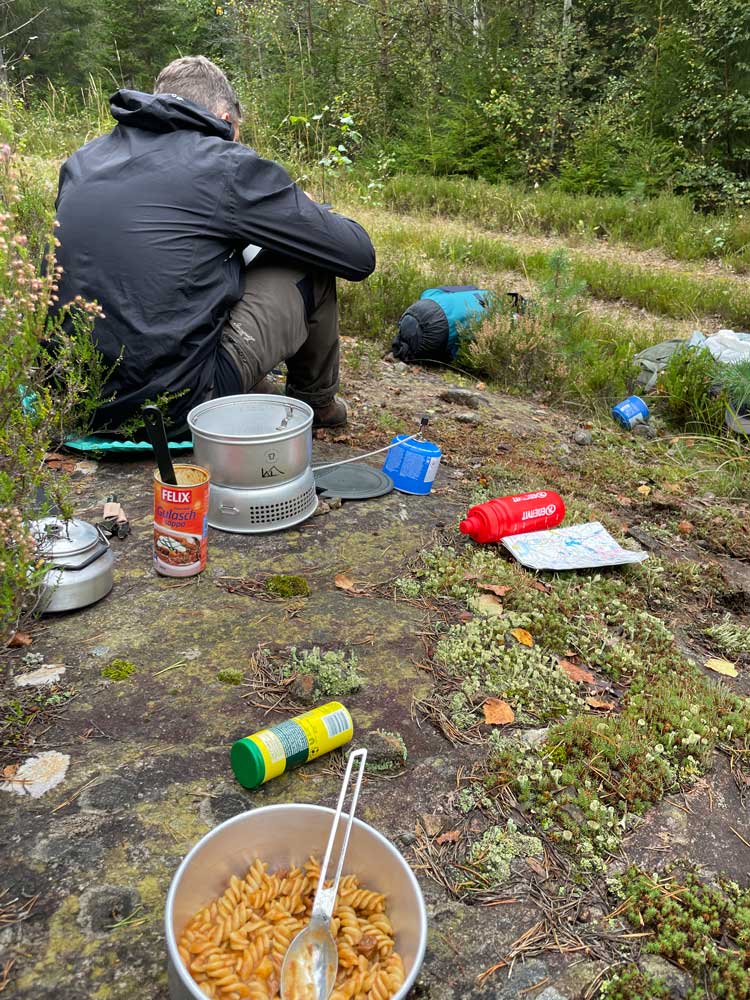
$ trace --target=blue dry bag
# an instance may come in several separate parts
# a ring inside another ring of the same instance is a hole
[[[391,346],[395,357],[405,361],[416,360],[436,360],[456,357],[461,331],[478,318],[492,304],[493,292],[469,286],[443,286],[425,290],[418,301],[412,304],[404,313],[399,321],[399,331]]]

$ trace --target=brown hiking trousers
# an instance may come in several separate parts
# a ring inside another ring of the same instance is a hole
[[[284,360],[287,368],[287,394],[316,407],[326,404],[334,398],[339,382],[339,340],[335,277],[328,272],[309,271],[291,266],[259,263],[246,269],[243,296],[233,307],[224,328],[220,348],[230,359],[240,378],[243,392],[249,392],[258,381]]]

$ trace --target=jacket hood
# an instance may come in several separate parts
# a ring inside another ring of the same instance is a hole
[[[230,122],[223,120],[197,104],[173,94],[148,94],[126,89],[120,89],[110,99],[110,110],[116,121],[123,126],[137,128],[153,132],[162,133],[187,129],[229,140],[233,139],[233,128]]]

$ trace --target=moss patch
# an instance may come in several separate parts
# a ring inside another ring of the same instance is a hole
[[[130,661],[123,659],[115,659],[108,665],[101,669],[101,676],[107,679],[115,681],[124,681],[131,677],[137,670],[137,666]]]
[[[310,587],[307,581],[303,576],[288,574],[279,574],[268,577],[264,583],[264,589],[271,595],[283,598],[298,597],[306,597],[310,595]]]
[[[216,677],[222,683],[229,685],[239,685],[242,681],[244,676],[243,671],[237,668],[223,668],[217,672]]]
[[[685,969],[705,984],[706,990],[696,994],[726,1000],[750,996],[750,890],[741,888],[735,883],[721,880],[718,884],[705,884],[692,872],[681,875],[671,870],[661,876],[653,876],[632,868],[614,883],[617,893],[627,904],[626,914],[631,924],[640,931],[652,931],[653,937],[646,945],[646,951],[658,954]]]

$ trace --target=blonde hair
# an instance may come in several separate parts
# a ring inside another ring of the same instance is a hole
[[[229,113],[233,125],[237,126],[242,118],[241,107],[235,91],[223,71],[205,56],[187,56],[175,59],[160,72],[155,82],[154,93],[169,93],[189,100],[205,108],[220,117],[224,114]]]

